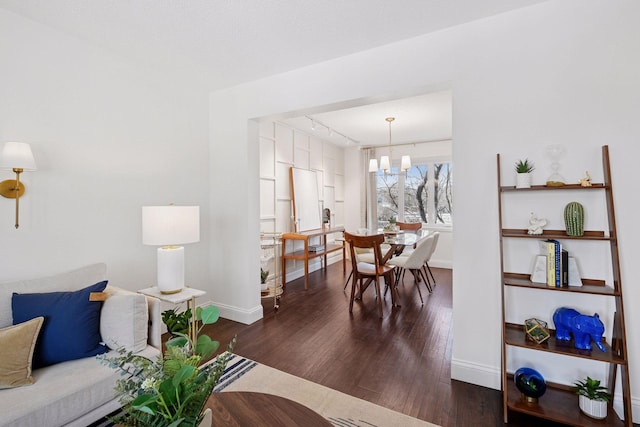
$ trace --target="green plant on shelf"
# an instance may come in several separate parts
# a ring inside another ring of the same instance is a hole
[[[523,159],[525,160],[519,160],[515,165],[515,169],[517,173],[528,173],[532,172],[535,168],[535,167],[534,163],[529,161],[528,159]]]
[[[578,381],[574,383],[574,388],[577,395],[581,395],[586,397],[591,400],[602,401],[609,402],[611,398],[607,388],[601,385],[601,381],[587,377],[586,380]]]

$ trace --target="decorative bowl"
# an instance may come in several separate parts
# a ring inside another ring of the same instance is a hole
[[[528,402],[534,402],[546,392],[546,384],[542,375],[537,371],[531,368],[523,367],[517,370],[514,374],[514,379],[517,389],[526,397]]]

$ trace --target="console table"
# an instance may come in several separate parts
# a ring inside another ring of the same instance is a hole
[[[323,257],[324,267],[326,267],[327,259],[327,254],[337,251],[342,250],[343,256],[343,271],[346,270],[346,253],[344,241],[339,244],[327,244],[327,235],[338,233],[342,234],[346,229],[342,226],[335,226],[333,227],[325,227],[317,229],[293,233],[282,233],[282,283],[286,285],[286,260],[291,259],[304,261],[304,281],[305,289],[308,289],[309,260],[318,257]],[[293,241],[295,246],[295,241],[304,241],[304,248],[287,253],[287,241]],[[309,240],[313,238],[319,238],[322,249],[315,251],[310,251]]]

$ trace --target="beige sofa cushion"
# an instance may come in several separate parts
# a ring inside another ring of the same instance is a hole
[[[117,349],[123,346],[127,351],[136,352],[146,349],[148,333],[148,311],[146,299],[144,295],[110,286],[104,290],[109,295],[103,303],[100,320],[100,332],[103,342],[111,349]]]
[[[39,332],[44,321],[44,317],[37,317],[23,323],[5,328],[0,330],[0,389],[25,385],[33,384],[32,369],[32,358]]]

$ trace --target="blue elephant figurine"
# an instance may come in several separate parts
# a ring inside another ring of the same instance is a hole
[[[574,338],[574,346],[579,349],[588,350],[592,350],[590,341],[593,340],[595,344],[601,351],[606,352],[606,349],[602,342],[602,337],[604,333],[604,326],[597,313],[592,316],[585,315],[573,309],[565,307],[560,307],[554,312],[553,319],[556,330],[556,340],[569,341],[572,333]]]

